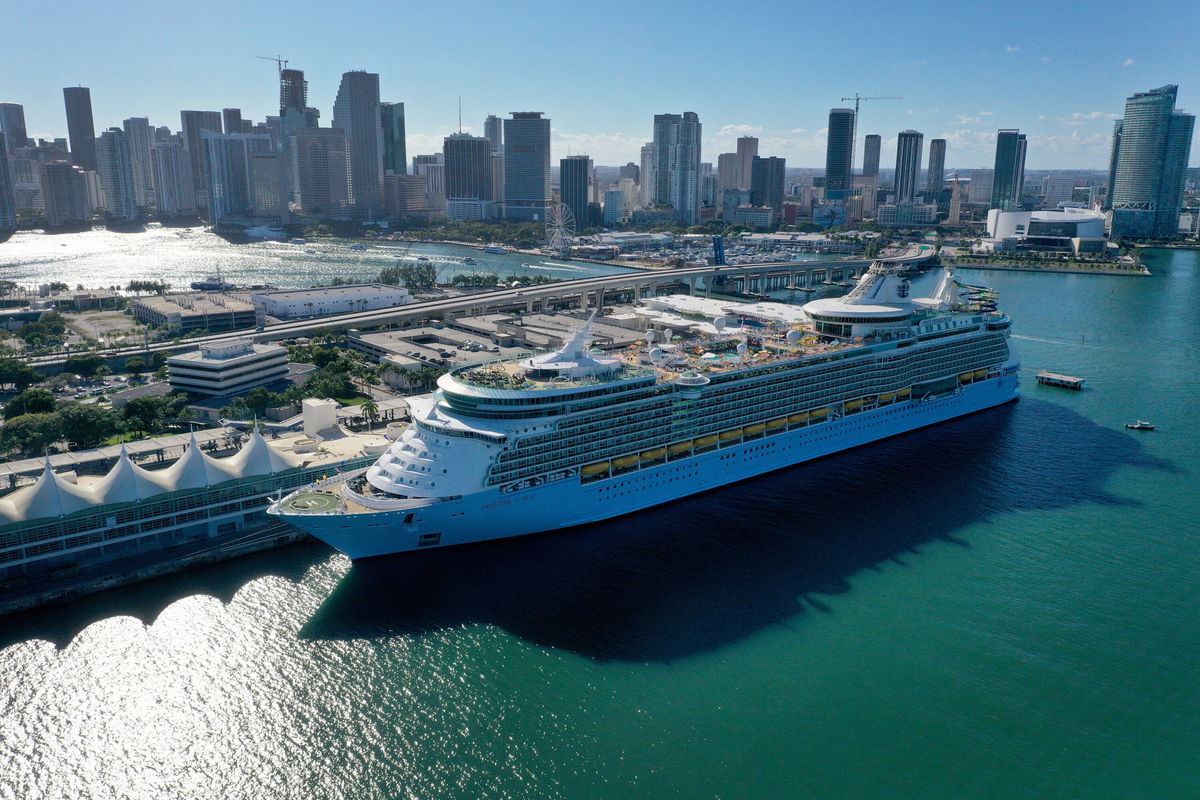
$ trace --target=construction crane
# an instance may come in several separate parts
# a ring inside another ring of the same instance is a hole
[[[256,56],[255,58],[276,62],[279,72],[281,73],[288,63],[288,60],[282,58],[281,56],[271,57]]]
[[[854,100],[854,118],[851,142],[850,169],[853,176],[853,166],[856,155],[857,137],[857,127],[861,100],[877,100],[902,99],[902,97],[896,96],[873,96],[865,97],[861,96],[857,93],[852,97],[845,97],[841,98],[842,102]]]

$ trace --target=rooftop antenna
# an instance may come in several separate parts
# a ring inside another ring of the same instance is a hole
[[[461,94],[458,98],[458,133],[462,135],[462,111]]]

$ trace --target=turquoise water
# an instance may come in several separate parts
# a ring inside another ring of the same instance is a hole
[[[653,510],[576,530],[351,566],[316,544],[274,552],[1,623],[0,635],[0,797],[263,798],[1193,798],[1200,794],[1200,654],[1199,439],[1193,418],[1200,398],[1200,253],[1150,253],[1150,279],[964,271],[963,279],[999,288],[1002,307],[1012,313],[1028,379],[1021,402]],[[1084,376],[1089,389],[1076,393],[1033,385],[1032,372],[1042,368]],[[1154,433],[1127,432],[1122,424],[1139,417],[1160,425]]]
[[[242,285],[268,284],[284,288],[326,285],[336,278],[357,281],[374,281],[383,267],[401,263],[414,263],[421,256],[437,269],[439,281],[448,281],[456,274],[486,273],[575,278],[626,271],[624,267],[560,260],[548,257],[517,254],[492,254],[456,245],[324,239],[301,245],[270,241],[233,244],[200,228],[166,228],[156,225],[136,233],[98,229],[83,233],[46,235],[36,232],[19,232],[0,246],[0,277],[29,287],[57,280],[90,288],[128,285],[131,280],[166,280],[175,290],[188,289],[191,283],[220,272],[225,280]],[[366,251],[350,250],[353,244],[366,244]],[[468,256],[478,263],[462,263]]]

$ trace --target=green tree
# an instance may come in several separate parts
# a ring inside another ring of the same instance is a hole
[[[19,391],[43,380],[44,376],[37,372],[20,360],[11,358],[2,358],[0,362],[0,386],[13,386]]]
[[[360,406],[362,412],[368,423],[370,430],[373,430],[374,424],[378,419],[379,413],[379,409],[377,404],[373,398],[368,397]]]
[[[3,410],[4,419],[10,419],[17,416],[28,414],[44,414],[55,411],[56,402],[54,396],[49,390],[40,388],[31,388],[21,392],[10,400]]]
[[[144,434],[160,429],[163,425],[166,405],[165,398],[153,396],[143,396],[128,400],[121,408],[121,417],[127,429]]]
[[[139,375],[145,372],[147,368],[147,363],[144,357],[137,355],[129,357],[126,361],[126,370],[135,376]]]
[[[262,416],[267,408],[278,405],[281,399],[279,395],[262,387],[257,387],[249,392],[244,399],[246,407],[257,416]]]
[[[94,404],[69,403],[62,406],[57,413],[63,438],[80,448],[96,447],[117,431],[116,415],[110,410]]]
[[[64,371],[86,377],[94,376],[99,368],[105,364],[105,360],[101,356],[94,354],[82,354],[78,355],[73,355],[67,358],[63,366]]]
[[[21,415],[8,420],[0,430],[0,448],[7,452],[18,451],[23,454],[29,455],[40,454],[53,443],[63,438],[58,414],[41,413]]]

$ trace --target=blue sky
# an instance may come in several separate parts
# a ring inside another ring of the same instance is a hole
[[[785,156],[790,166],[823,166],[826,113],[846,95],[898,95],[904,99],[865,102],[858,132],[884,135],[884,164],[894,159],[895,133],[908,127],[948,139],[947,165],[964,168],[990,166],[996,128],[1016,127],[1030,135],[1027,168],[1106,168],[1112,117],[1120,115],[1125,95],[1169,83],[1180,83],[1180,108],[1200,110],[1200,81],[1194,56],[1200,15],[1188,2],[931,2],[884,3],[858,2],[523,2],[336,2],[312,0],[100,3],[59,0],[49,4],[0,0],[5,46],[0,49],[0,100],[23,103],[31,136],[66,135],[61,87],[79,84],[91,87],[97,131],[135,115],[179,129],[179,110],[239,107],[256,121],[277,110],[276,65],[253,57],[282,54],[310,80],[310,100],[328,125],[340,74],[354,68],[381,74],[382,99],[406,102],[410,154],[438,151],[442,137],[457,127],[457,97],[462,96],[464,127],[481,134],[485,114],[541,109],[553,120],[555,158],[587,152],[601,165],[636,160],[655,113],[697,111],[704,127],[704,161],[713,161],[744,133],[761,137],[761,154]]]

